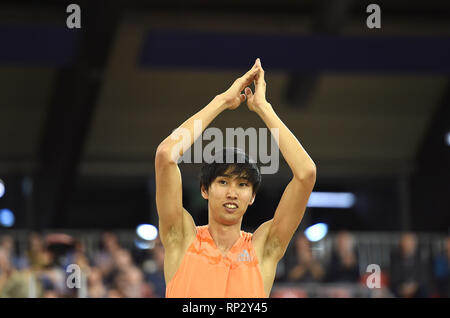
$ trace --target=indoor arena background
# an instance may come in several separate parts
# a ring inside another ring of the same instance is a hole
[[[81,28],[67,26],[75,20],[66,2],[56,1],[1,1],[0,12],[0,297],[164,297],[165,286],[162,270],[163,251],[155,230],[158,224],[155,202],[154,158],[158,143],[251,67],[258,56],[266,72],[267,97],[282,120],[291,129],[317,165],[317,181],[302,223],[279,266],[271,297],[449,297],[450,289],[450,3],[446,1],[310,1],[229,1],[72,1],[79,6]],[[281,194],[291,175],[281,155],[278,174],[264,176],[255,203],[244,216],[243,230],[250,231],[272,217]],[[199,192],[198,164],[179,164],[183,177],[183,202],[198,225],[207,224],[207,207]],[[265,127],[262,121],[243,104],[238,110],[225,113],[211,124],[221,129],[241,127]],[[368,6],[378,4],[380,25],[374,27]],[[70,284],[78,269],[82,271],[76,287]]]

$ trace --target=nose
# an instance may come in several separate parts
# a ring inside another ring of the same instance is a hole
[[[232,186],[232,185],[228,187],[227,194],[227,198],[230,199],[237,199],[237,192],[234,186]]]

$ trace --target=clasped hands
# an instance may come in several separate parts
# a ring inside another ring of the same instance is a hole
[[[223,93],[219,95],[228,109],[233,110],[240,106],[240,104],[246,100],[249,110],[256,112],[269,103],[266,100],[266,83],[264,79],[264,71],[259,58],[257,58],[252,68],[242,76],[235,80],[229,89]],[[254,83],[255,91],[254,93],[249,86],[252,82]]]

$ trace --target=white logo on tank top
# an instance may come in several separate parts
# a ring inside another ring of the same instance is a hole
[[[242,261],[246,262],[250,262],[251,260],[251,258],[246,248],[245,250],[244,248],[243,252],[242,252],[238,255],[237,260],[238,262]]]

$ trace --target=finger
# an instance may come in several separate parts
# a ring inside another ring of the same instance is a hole
[[[258,72],[258,67],[256,65],[251,69],[248,72],[242,76],[243,81],[245,84],[245,86],[249,84],[254,78]]]
[[[259,66],[257,59],[254,64],[250,70],[245,73],[242,77],[242,78],[249,79],[247,78],[252,77],[257,73]]]
[[[240,94],[240,98],[241,102],[244,102],[246,99],[246,95],[244,94]]]
[[[256,63],[258,70],[262,70],[263,78],[264,80],[264,70],[262,66],[260,58],[257,58]]]
[[[255,77],[255,89],[260,89],[264,91],[265,91],[266,82],[265,81],[264,75],[264,71],[261,66],[258,70],[258,72]]]
[[[245,94],[247,95],[247,99],[251,98],[253,95],[252,90],[248,87],[246,87],[245,90]]]
[[[253,81],[255,77],[258,72],[258,66],[256,61],[254,65],[248,72],[247,72],[242,76],[236,80],[235,81],[232,85],[236,87],[240,90],[238,91],[241,91]]]

